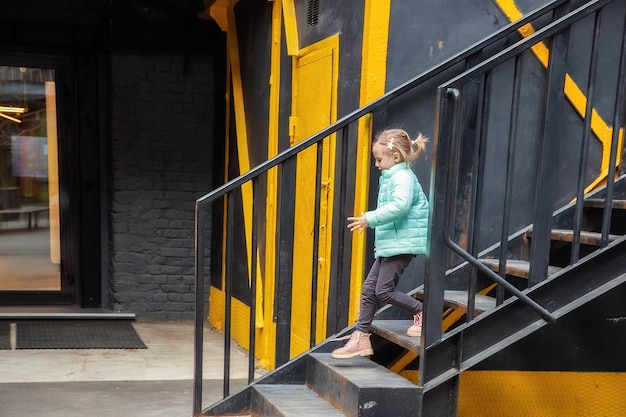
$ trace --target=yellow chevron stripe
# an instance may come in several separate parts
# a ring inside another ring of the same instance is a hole
[[[601,142],[603,151],[602,156],[601,167],[599,176],[585,189],[585,193],[590,191],[605,180],[608,174],[612,133],[612,129],[602,118],[594,108],[591,117],[591,129],[597,139]],[[587,100],[585,95],[569,74],[566,74],[564,90],[565,95],[568,99],[578,114],[584,119]],[[518,20],[523,17],[514,0],[495,0],[498,6],[511,22]],[[544,67],[548,68],[549,56],[550,51],[544,43],[540,43],[532,47],[533,52]],[[521,27],[518,31],[523,37],[531,36],[535,31],[532,25],[528,24]],[[623,130],[620,129],[616,165],[620,165],[623,143]]]
[[[286,46],[288,55],[293,56],[297,55],[300,49],[297,26],[297,21],[294,0],[282,0],[284,24],[285,26]]]
[[[232,91],[228,91],[226,95],[226,108],[230,108],[231,102],[234,110],[238,158],[241,175],[251,169],[245,118],[245,113],[237,34],[235,17],[233,7],[239,0],[218,0],[211,5],[208,13],[218,24],[221,29],[226,32],[227,57],[227,85],[232,85]],[[248,271],[252,271],[251,259],[252,245],[252,183],[246,183],[241,187],[244,226]],[[237,300],[233,298],[233,318],[232,335],[243,347],[248,348],[249,308]],[[209,317],[216,328],[222,328],[224,315],[223,306],[223,292],[211,287]],[[257,270],[257,313],[255,319],[255,327],[260,328],[264,327],[262,282],[263,278],[258,256],[256,266]],[[225,143],[227,156],[228,154],[230,132],[229,127],[230,112],[226,111],[226,130]],[[223,224],[222,261],[225,265],[226,231],[226,219]],[[228,160],[226,160],[225,181],[228,181]],[[222,271],[222,284],[226,280],[225,271]],[[263,350],[265,346],[257,347],[257,351]],[[226,213],[226,200],[223,207]],[[219,309],[213,308],[222,305]]]

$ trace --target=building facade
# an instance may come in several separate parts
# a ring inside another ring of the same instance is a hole
[[[216,169],[213,143],[224,127],[214,119],[223,112],[223,86],[223,39],[215,23],[197,18],[204,5],[157,2],[113,2],[94,0],[76,4],[70,1],[31,1],[11,3],[0,16],[5,33],[0,44],[0,105],[7,107],[0,121],[0,186],[4,195],[0,208],[0,241],[3,249],[0,271],[0,306],[62,306],[87,312],[96,309],[137,314],[148,319],[190,319],[193,315],[194,200],[214,187]]]

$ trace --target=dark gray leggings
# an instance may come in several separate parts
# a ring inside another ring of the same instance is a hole
[[[378,308],[378,303],[390,304],[403,309],[409,312],[413,315],[422,310],[422,303],[418,300],[407,294],[400,291],[396,291],[396,286],[404,270],[416,255],[398,255],[390,257],[380,257],[376,258],[362,286],[360,311],[356,329],[364,333],[369,333],[369,329],[375,313]]]

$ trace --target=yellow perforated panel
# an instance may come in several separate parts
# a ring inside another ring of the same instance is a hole
[[[462,373],[459,398],[458,417],[621,417],[626,416],[626,373],[574,372],[535,372],[513,371],[469,371]]]

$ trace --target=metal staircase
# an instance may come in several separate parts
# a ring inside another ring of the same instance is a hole
[[[461,325],[446,333],[439,343],[429,348],[428,383],[420,386],[388,369],[389,363],[406,352],[420,353],[420,338],[406,336],[406,330],[411,323],[410,319],[385,319],[385,309],[381,310],[372,325],[372,332],[378,337],[373,339],[376,353],[371,359],[359,357],[343,360],[332,359],[329,352],[338,346],[331,338],[256,381],[245,389],[215,404],[205,411],[207,416],[226,416],[234,413],[255,416],[385,416],[456,415],[454,410],[441,407],[440,401],[451,405],[446,393],[437,390],[459,374],[520,340],[549,323],[527,304],[513,297],[498,306],[496,297],[484,296],[478,298],[475,311],[476,319]],[[584,242],[586,255],[574,265],[564,267],[554,266],[551,274],[545,282],[527,291],[527,295],[542,305],[548,306],[557,320],[563,317],[594,299],[626,283],[626,239],[624,230],[626,211],[623,200],[613,200],[615,234],[611,233],[611,243],[600,249],[599,231],[590,230],[580,233],[596,237]],[[459,290],[445,290],[444,300],[446,308],[467,312],[467,293]],[[507,268],[507,276],[527,279],[528,261],[509,260],[516,268]],[[571,245],[571,231],[566,233],[561,229],[556,229],[553,254],[558,258],[564,234],[570,236],[565,242]],[[591,222],[598,216],[592,212],[602,209],[599,199],[593,198],[584,202],[592,211],[585,217]],[[621,188],[626,187],[626,176],[616,183]],[[385,346],[392,344],[397,348],[385,351]],[[493,266],[493,261],[486,257],[483,262]],[[555,222],[564,215],[562,211],[555,216]],[[423,295],[421,288],[415,292],[419,298]],[[344,333],[349,333],[353,328],[347,328]]]
[[[299,152],[335,133],[347,142],[351,129],[367,114],[376,126],[385,126],[389,102],[461,63],[452,78],[438,88],[431,199],[433,208],[431,250],[426,262],[424,284],[411,293],[424,300],[424,327],[421,339],[404,334],[411,320],[388,306],[379,311],[372,326],[374,354],[371,358],[332,359],[328,353],[338,346],[333,338],[351,332],[351,326],[280,366],[231,396],[225,379],[225,398],[202,411],[205,416],[247,415],[254,416],[456,416],[460,374],[544,327],[558,324],[558,320],[626,283],[626,177],[618,175],[624,92],[624,19],[612,43],[614,54],[621,56],[610,123],[611,138],[605,140],[607,160],[604,185],[587,190],[589,144],[592,136],[593,90],[601,75],[595,65],[603,13],[614,13],[617,2],[595,0],[575,8],[568,1],[555,1],[409,82],[340,121],[197,201],[197,237],[204,228],[203,208],[251,181],[256,186],[259,176],[276,166],[287,163]],[[572,119],[565,94],[570,31],[577,30],[577,22],[591,22],[594,30],[590,31],[586,108],[579,121],[576,163],[564,167],[559,164],[559,150],[564,140],[560,121]],[[530,36],[488,55],[489,47],[505,39],[513,39],[521,26],[541,21],[541,27]],[[201,413],[202,353],[197,350],[194,392],[194,413]],[[531,63],[536,45],[550,44],[550,62],[546,70]],[[204,241],[199,236],[196,251],[197,288],[204,288]],[[537,106],[525,106],[521,87],[542,74],[536,90]],[[394,372],[399,359],[420,369],[418,381],[410,381]],[[531,162],[521,167],[516,160],[521,144],[535,135],[533,154],[524,154]],[[197,298],[196,346],[202,346],[203,299]],[[498,102],[494,94],[504,85],[511,89],[506,102]],[[578,179],[561,188],[555,181],[564,172]],[[505,150],[499,160],[488,159],[503,142]],[[516,202],[521,191],[529,202],[526,208]],[[506,123],[489,124],[493,115],[506,118]]]

